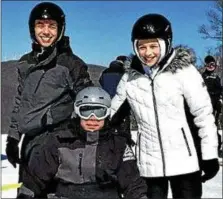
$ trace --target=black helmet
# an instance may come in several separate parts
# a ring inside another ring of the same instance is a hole
[[[49,2],[44,2],[35,6],[32,10],[30,14],[29,21],[29,29],[32,40],[36,41],[34,29],[35,24],[35,20],[40,19],[50,19],[55,20],[58,24],[58,36],[57,41],[59,41],[62,37],[64,35],[65,29],[65,15],[62,9],[57,5],[53,3]]]
[[[159,14],[148,14],[139,18],[135,23],[133,27],[131,36],[131,40],[134,44],[135,40],[144,39],[153,39],[157,38],[162,39],[165,43],[165,55],[167,55],[172,47],[172,31],[171,24],[168,19],[167,19],[163,16]]]
[[[127,59],[128,61],[128,57],[124,55],[120,55],[116,57],[116,60],[123,62],[124,63]]]
[[[210,64],[208,63],[214,62],[215,63],[216,62],[214,57],[210,55],[207,55],[204,60],[205,64]]]
[[[132,42],[137,39],[146,39],[161,38],[165,40],[167,39],[171,39],[172,42],[172,34],[171,23],[163,16],[159,14],[149,14],[143,16],[137,20],[133,27],[132,32],[131,38]]]

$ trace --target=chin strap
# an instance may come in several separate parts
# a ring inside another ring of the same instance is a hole
[[[55,45],[47,47],[43,47],[38,44],[34,43],[32,44],[32,48],[34,52],[34,57],[39,65],[39,63],[43,64],[43,63],[48,61],[46,60],[52,60],[55,56],[56,58],[57,53],[57,49]]]

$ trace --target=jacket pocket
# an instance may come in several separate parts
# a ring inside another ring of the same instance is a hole
[[[63,147],[58,149],[59,155],[59,159],[60,161],[59,166],[57,172],[55,176],[56,178],[61,180],[65,182],[70,182],[74,184],[82,184],[86,182],[86,180],[84,177],[83,166],[84,168],[83,160],[84,162],[84,148],[78,148],[76,149],[64,148]]]
[[[47,112],[45,110],[41,110],[41,111],[29,113],[30,114],[26,113],[21,117],[19,119],[19,131],[23,134],[25,134],[29,136],[35,136],[41,134],[44,129],[45,125],[46,117],[45,113]]]
[[[185,132],[183,128],[181,128],[182,133],[184,138],[185,143],[190,157],[191,156],[192,156],[191,150],[189,146],[189,145]]]

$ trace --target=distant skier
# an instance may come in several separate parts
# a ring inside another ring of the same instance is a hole
[[[116,93],[117,86],[120,80],[125,72],[124,66],[126,61],[128,61],[128,57],[123,55],[120,55],[114,60],[110,63],[109,67],[104,70],[101,75],[99,79],[99,82],[102,88],[108,92],[110,95],[112,99]],[[128,100],[126,100],[121,107],[116,115],[113,119],[112,121],[113,125],[117,127],[119,130],[118,134],[122,134],[126,136],[129,140],[131,143],[131,136],[130,127],[131,123],[130,119],[131,109],[127,101]]]
[[[202,76],[204,80],[208,90],[208,92],[210,96],[213,108],[215,118],[215,122],[217,126],[218,126],[220,122],[219,121],[220,117],[219,117],[222,111],[222,104],[223,88],[221,84],[221,80],[219,76],[217,75],[216,71],[217,65],[216,61],[214,57],[210,55],[209,55],[204,58],[205,65],[205,70]],[[219,132],[218,134],[218,149],[219,157],[222,157],[222,149],[221,151],[222,140],[221,136],[222,136]]]

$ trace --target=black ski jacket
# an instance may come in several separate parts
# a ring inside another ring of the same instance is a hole
[[[35,50],[25,55],[19,60],[18,69],[18,92],[15,99],[15,103],[11,118],[11,122],[8,135],[20,141],[21,134],[25,134],[29,136],[35,136],[46,131],[46,129],[66,120],[70,117],[73,110],[73,102],[77,92],[85,87],[92,85],[89,74],[87,71],[87,66],[80,58],[73,54],[69,44],[69,37],[64,37],[57,48],[54,48],[51,54],[44,59],[40,61],[37,60],[35,55],[38,53]]]
[[[80,199],[119,199],[121,196],[126,199],[146,199],[147,187],[144,181],[140,176],[136,163],[135,157],[131,149],[127,144],[126,138],[114,132],[114,128],[108,127],[98,132],[85,132],[82,130],[77,131],[77,127],[72,137],[64,135],[62,136],[58,136],[53,133],[44,138],[40,145],[36,144],[33,148],[32,151],[26,171],[27,175],[23,180],[23,184],[19,191],[19,198],[30,198],[39,198],[44,196],[44,191],[49,189],[50,184],[56,184],[55,196],[60,197]]]

